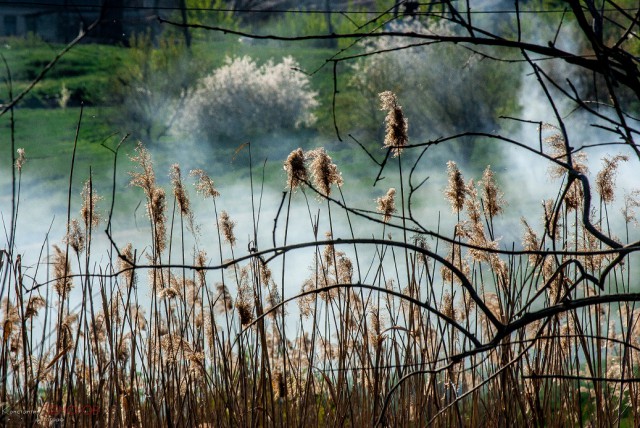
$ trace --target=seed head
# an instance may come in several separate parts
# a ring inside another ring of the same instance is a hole
[[[12,324],[20,321],[20,314],[18,308],[11,303],[7,298],[4,298],[0,304],[0,310],[3,314],[2,319],[3,322]]]
[[[152,197],[148,206],[148,213],[154,227],[155,246],[158,253],[162,252],[166,246],[166,218],[165,214],[166,204],[166,195],[164,189],[156,186],[153,190]]]
[[[302,149],[298,148],[290,153],[284,164],[284,169],[287,173],[287,187],[292,191],[296,190],[301,185],[308,181],[308,172],[305,165],[305,157]]]
[[[472,310],[475,306],[475,303],[470,294],[465,290],[463,290],[463,297],[460,303],[458,308],[455,312],[456,315],[459,315],[459,318],[462,320],[468,319],[472,312]]]
[[[73,288],[73,283],[70,277],[69,277],[71,273],[70,264],[66,254],[56,245],[53,246],[55,252],[53,265],[55,281],[54,288],[58,295],[62,296],[67,294]]]
[[[484,302],[486,306],[492,313],[497,318],[502,321],[504,321],[502,306],[500,299],[497,294],[493,293],[485,293],[484,298]]]
[[[287,386],[282,371],[278,369],[275,372],[272,378],[272,387],[275,393],[275,398],[283,399],[287,397]]]
[[[323,196],[330,196],[331,190],[331,185],[334,184],[342,187],[343,181],[341,174],[338,170],[337,166],[333,163],[331,158],[323,148],[318,148],[307,153],[307,157],[312,160],[310,166],[310,170],[313,177],[313,183]]]
[[[235,304],[240,320],[242,326],[247,325],[253,321],[253,310],[254,308],[252,302],[253,293],[248,280],[248,271],[246,267],[242,269],[241,274],[240,282],[238,285],[238,292]]]
[[[440,311],[446,316],[452,319],[456,320],[456,310],[454,304],[453,298],[449,292],[445,292],[442,297],[441,306]]]
[[[233,307],[233,302],[231,296],[227,287],[222,283],[216,283],[216,290],[218,294],[215,300],[215,306],[218,311],[222,313],[228,311],[230,311]]]
[[[310,317],[313,313],[312,308],[315,298],[313,294],[308,294],[298,299],[298,304],[300,311],[301,315],[306,318]],[[308,278],[302,285],[300,292],[302,293],[307,292],[316,288],[313,280]]]
[[[160,348],[162,348],[162,354],[165,363],[176,363],[179,357],[182,357],[191,353],[192,352],[192,348],[189,342],[176,334],[165,334],[161,336],[155,351],[160,354]]]
[[[344,284],[348,284],[352,283],[353,271],[353,265],[351,259],[344,254],[341,251],[338,255],[337,266],[338,278],[338,282]]]
[[[564,200],[566,207],[568,211],[576,210],[582,205],[584,198],[584,193],[583,189],[582,184],[579,180],[574,180],[567,191]]]
[[[412,235],[411,239],[414,245],[425,251],[429,251],[429,246],[426,240],[426,238],[422,235],[417,234],[413,236]],[[424,252],[417,252],[418,260],[423,266],[427,266],[427,258]]]
[[[26,308],[24,317],[27,319],[37,316],[38,311],[46,306],[46,302],[44,298],[36,295],[37,296],[31,296],[28,303]]]
[[[396,188],[390,188],[387,192],[385,196],[377,198],[377,208],[383,215],[383,222],[388,222],[391,220],[392,214],[396,212],[397,210],[395,206],[395,200]]]
[[[240,318],[241,325],[244,326],[250,324],[253,320],[252,306],[246,301],[236,299],[236,309],[238,310],[238,314]]]
[[[263,286],[267,287],[271,284],[272,278],[272,274],[271,270],[265,262],[261,260],[260,263],[260,273],[261,281]]]
[[[496,185],[493,171],[491,171],[490,166],[487,166],[483,174],[482,185],[482,194],[484,202],[484,209],[487,215],[492,218],[503,212],[503,208],[505,204],[504,195],[500,189]]]
[[[464,275],[468,277],[470,269],[468,261],[462,257],[461,249],[459,245],[450,244],[450,249],[446,259],[449,262],[459,271]],[[441,275],[444,282],[451,282],[460,283],[461,281],[458,275],[454,275],[453,271],[447,266],[443,265],[441,268]]]
[[[121,251],[122,258],[118,258],[118,264],[117,264],[119,271],[125,271],[124,275],[126,279],[127,286],[129,287],[133,286],[135,281],[135,276],[133,268],[132,270],[133,265],[130,263],[135,261],[134,258],[132,243],[128,243]]]
[[[24,148],[18,148],[17,151],[18,156],[15,162],[15,166],[20,172],[23,166],[26,161],[25,152]]]
[[[336,256],[335,247],[333,244],[328,244],[324,247],[323,254],[323,258],[327,268],[332,266],[334,260]],[[330,231],[325,232],[325,236],[327,240],[332,240],[333,237]]]
[[[586,253],[598,251],[600,249],[601,242],[585,228],[584,224],[581,224],[582,231],[576,239],[577,247],[578,251]],[[607,260],[607,256],[603,254],[590,254],[583,256],[577,256],[577,258],[589,272],[598,272]],[[602,232],[601,227],[595,220],[593,212],[590,220],[598,231]]]
[[[63,320],[58,330],[58,349],[67,352],[74,348],[73,331],[73,326],[78,320],[78,316],[75,314],[68,314]]]
[[[220,215],[219,221],[220,225],[220,229],[224,237],[226,242],[228,242],[232,247],[236,244],[236,239],[233,230],[236,223],[230,219],[229,215],[226,211],[222,211]]]
[[[371,309],[369,312],[368,328],[369,332],[369,338],[373,343],[375,347],[381,346],[382,341],[381,333],[382,331],[382,321],[380,315],[379,309]]]
[[[121,362],[124,362],[128,360],[130,355],[130,344],[128,339],[129,338],[125,336],[119,343],[117,347],[116,354],[116,359]]]
[[[625,194],[624,201],[624,206],[621,210],[624,217],[626,223],[634,223],[637,227],[638,223],[636,218],[637,214],[636,212],[636,208],[640,207],[640,189],[637,189],[629,193]]]
[[[567,149],[564,138],[561,133],[556,133],[545,139],[545,142],[551,147],[551,156],[556,159],[563,162],[568,162],[568,154],[571,154],[572,161],[574,170],[583,174],[587,174],[588,168],[586,164],[587,160],[587,156],[585,152],[567,153]],[[550,176],[553,178],[557,178],[561,177],[566,173],[566,169],[562,166],[553,163],[549,170]]]
[[[282,315],[283,308],[282,306],[278,307],[282,301],[280,294],[275,286],[269,289],[267,297],[267,305],[265,309],[269,313],[269,317],[273,319],[277,317]],[[273,309],[277,307],[277,309]]]
[[[204,268],[207,264],[207,253],[203,250],[199,250],[195,255],[195,266],[199,269],[196,269],[196,273],[199,281],[199,286],[201,287],[205,286],[206,282],[206,271]]]
[[[596,188],[602,199],[606,203],[613,202],[614,196],[615,180],[619,163],[624,161],[628,161],[629,157],[622,155],[617,155],[612,158],[607,156],[602,159],[603,163],[603,169],[597,174],[596,181]]]
[[[379,94],[381,105],[381,110],[385,110],[388,112],[385,120],[386,130],[384,143],[384,147],[391,148],[393,153],[394,157],[398,156],[402,153],[403,147],[407,145],[408,141],[408,122],[403,113],[402,108],[398,103],[396,95],[390,91],[386,91]]]
[[[146,330],[147,325],[147,321],[145,317],[145,313],[144,308],[138,305],[131,305],[129,308],[129,317],[132,321],[133,326],[140,330]]]
[[[478,199],[478,193],[475,182],[471,178],[467,184],[466,188],[467,198],[465,198],[465,203],[469,219],[473,227],[479,228],[483,228],[481,212],[481,208]]]
[[[445,197],[451,203],[452,211],[459,214],[464,206],[466,193],[465,183],[461,173],[454,161],[447,161],[448,185],[445,191]]]
[[[190,170],[190,175],[196,177],[199,182],[195,183],[196,191],[202,195],[206,198],[215,198],[221,195],[215,187],[213,180],[201,169],[196,169],[191,171]]]
[[[153,191],[156,186],[155,181],[155,175],[150,155],[147,149],[139,142],[135,150],[136,154],[129,159],[138,164],[142,171],[140,172],[131,172],[130,175],[131,176],[130,185],[142,188],[148,199],[152,199]]]
[[[77,219],[72,219],[69,225],[68,231],[64,241],[70,245],[77,254],[80,254],[84,250],[85,244],[85,235]]]
[[[91,178],[89,178],[84,185],[81,194],[83,202],[80,214],[84,222],[86,229],[98,227],[101,218],[96,209],[96,205],[102,198],[97,194],[93,188]]]
[[[170,170],[170,177],[172,185],[174,195],[176,199],[177,203],[182,215],[189,217],[190,215],[190,202],[182,181],[181,171],[179,165],[176,163],[171,165]]]
[[[522,217],[521,221],[525,229],[524,234],[522,240],[523,249],[526,251],[538,251],[541,249],[539,240],[536,234],[528,223],[524,217]],[[534,266],[538,263],[540,256],[532,253],[529,257],[529,261],[530,265]]]
[[[183,290],[184,282],[184,277],[178,277],[170,272],[168,273],[169,279],[169,284],[160,288],[158,291],[158,295],[159,299],[164,299],[171,300],[176,298],[182,296],[181,290]]]

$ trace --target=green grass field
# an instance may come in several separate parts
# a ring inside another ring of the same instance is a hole
[[[82,44],[77,46],[62,57],[58,63],[23,101],[21,107],[57,107],[64,84],[70,93],[70,105],[77,105],[81,102],[93,105],[103,104],[108,94],[109,81],[115,68],[126,62],[128,51],[120,47],[94,44]],[[2,75],[6,80],[8,68],[13,84],[14,96],[20,93],[64,47],[63,45],[52,45],[33,38],[25,40],[13,38],[0,41],[0,51],[6,62]],[[6,103],[8,99],[8,91],[6,87],[0,93],[0,102]]]
[[[15,121],[15,148],[24,148],[29,164],[25,168],[25,178],[37,180],[43,185],[55,188],[66,186],[73,153],[75,136],[80,118],[80,107],[63,109],[16,109],[14,113]],[[108,146],[117,144],[117,136],[109,137],[113,133],[106,124],[104,116],[110,113],[108,108],[84,107],[76,151],[76,183],[80,180],[84,181],[88,177],[90,166],[94,175],[104,179],[112,173],[113,157],[110,151],[104,147],[103,143]],[[10,122],[8,113],[0,124],[4,138],[3,146],[9,148]],[[11,160],[9,156],[3,156],[1,165],[3,170],[8,171]]]

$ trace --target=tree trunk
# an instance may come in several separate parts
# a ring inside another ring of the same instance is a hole
[[[332,22],[332,11],[331,4],[330,0],[325,0],[325,17],[327,25],[327,30],[329,34],[333,34],[334,30]],[[327,46],[331,48],[337,48],[337,39],[333,38],[327,39]]]
[[[183,31],[185,42],[187,49],[191,49],[191,35],[189,29],[186,25],[188,20],[187,19],[187,13],[185,0],[180,0],[180,7],[181,11],[182,23],[185,24],[184,28],[183,26]]]

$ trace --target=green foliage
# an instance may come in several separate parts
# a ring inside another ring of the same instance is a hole
[[[27,158],[25,169],[30,172],[25,177],[26,183],[33,183],[42,194],[52,194],[58,192],[68,184],[68,173],[73,147],[74,138],[80,115],[80,108],[69,107],[65,109],[60,108],[42,109],[19,108],[15,112],[15,137],[20,147],[24,148]],[[81,176],[86,175],[91,167],[94,176],[101,182],[95,185],[105,192],[110,188],[109,178],[112,174],[113,160],[112,154],[102,146],[103,141],[111,145],[117,136],[108,140],[113,131],[106,126],[106,117],[116,113],[112,108],[84,107],[82,124],[78,138],[78,144],[76,157],[77,167],[81,174],[76,175],[74,185],[81,185]],[[10,124],[6,115],[0,123],[0,135],[7,136],[10,131]],[[11,158],[6,150],[7,155],[1,157],[0,170],[9,171]],[[1,142],[6,144],[7,139],[3,139]]]
[[[350,3],[345,9],[356,13],[346,14],[335,13],[338,9],[344,9],[344,6],[336,6],[328,2],[318,2],[316,9],[306,9],[302,7],[295,7],[296,12],[292,12],[274,15],[266,22],[253,23],[252,31],[264,34],[274,34],[282,36],[296,36],[353,33],[362,30],[361,26],[370,20],[374,15],[363,13],[367,10],[364,5]],[[354,41],[347,39],[330,39],[301,42],[309,48],[324,48],[339,49],[346,48],[352,45]],[[293,47],[290,43],[287,48]],[[329,11],[334,13],[324,13]]]
[[[353,109],[360,113],[359,123],[367,129],[378,131],[371,138],[380,141],[382,116],[378,109],[378,94],[387,90],[395,92],[406,114],[410,119],[409,131],[412,138],[433,139],[465,132],[492,132],[501,128],[499,117],[503,115],[515,115],[519,109],[520,67],[516,64],[497,62],[458,46],[441,44],[426,46],[418,46],[392,52],[378,53],[386,50],[405,47],[412,43],[406,40],[386,38],[375,41],[368,48],[369,56],[353,64],[354,77],[351,81],[352,89],[360,95],[352,94]],[[487,159],[477,159],[477,145],[466,139],[458,144],[457,149],[464,160],[468,161],[472,158],[484,164]],[[407,24],[403,24],[394,29],[402,31],[426,31],[418,21]],[[498,153],[483,146],[480,151],[484,157],[492,157]],[[440,28],[436,31],[448,31]]]
[[[113,75],[112,71],[127,59],[128,52],[120,47],[94,44],[82,44],[69,51],[24,100],[21,106],[38,107],[57,107],[62,85],[66,86],[70,93],[69,106],[78,106],[81,102],[87,105],[98,105],[107,102],[109,91],[107,83]],[[27,86],[55,56],[64,46],[47,44],[32,36],[25,38],[9,38],[0,43],[0,52],[7,62],[12,78],[14,96],[24,90]],[[7,103],[8,93],[4,84],[0,92],[0,103]],[[3,65],[1,74],[4,80],[6,73]]]
[[[316,35],[334,33],[338,34],[351,33],[357,30],[356,24],[350,19],[342,15],[320,13],[310,10],[301,10],[301,12],[281,14],[270,19],[268,23],[260,25],[257,30],[265,34],[275,34],[285,36],[293,36]],[[347,46],[352,41],[344,40],[317,40],[307,43],[311,47],[329,47],[334,48]]]
[[[605,23],[608,23],[605,27],[606,35],[605,33],[606,43],[610,46],[620,42],[621,47],[629,53],[637,58],[640,54],[640,38],[636,31],[629,31],[629,29],[634,23],[635,19],[634,17],[638,6],[637,2],[629,0],[622,0],[615,3],[620,6],[620,10],[610,10],[605,15]]]
[[[111,81],[112,95],[111,101],[119,108],[119,114],[115,116],[113,123],[133,135],[153,141],[163,136],[179,113],[186,97],[196,80],[200,69],[198,61],[185,46],[182,39],[165,37],[160,37],[155,44],[149,33],[132,37],[129,59],[114,73]]]
[[[188,22],[192,24],[221,27],[231,29],[238,29],[240,24],[239,18],[230,11],[234,6],[227,1],[221,0],[185,0],[187,10],[186,17]],[[219,40],[225,37],[216,33],[196,31],[192,33],[198,40]],[[179,12],[175,12],[173,19],[179,22],[183,19]]]

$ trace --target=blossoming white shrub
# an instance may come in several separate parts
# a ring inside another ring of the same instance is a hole
[[[224,65],[200,81],[198,87],[187,102],[177,126],[178,130],[197,137],[211,140],[218,137],[244,137],[258,132],[262,133],[277,129],[289,129],[313,125],[316,119],[312,110],[318,106],[317,93],[311,89],[309,77],[297,71],[298,65],[292,57],[286,57],[276,64],[271,60],[260,66],[248,56],[237,58],[227,58]]]

